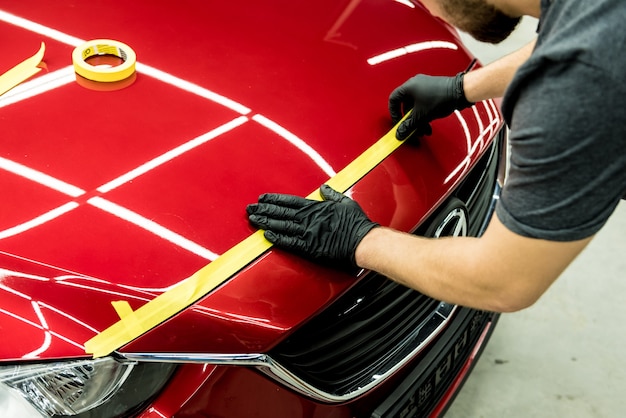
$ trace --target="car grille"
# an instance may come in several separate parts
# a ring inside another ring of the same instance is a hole
[[[493,327],[499,316],[494,313],[463,308],[458,312],[450,326],[446,329],[434,344],[423,351],[418,358],[419,364],[403,382],[399,384],[392,394],[372,413],[371,418],[393,418],[397,417],[414,418],[429,416],[451,385],[473,351],[474,347],[485,334],[493,331]]]
[[[392,282],[378,275],[373,275],[363,280],[323,313],[308,323],[271,353],[272,358],[282,364],[314,386],[326,392],[338,395],[349,392],[356,382],[366,382],[375,374],[387,357],[391,355],[418,326],[428,320],[440,303]]]
[[[340,401],[353,398],[376,383],[381,376],[385,376],[426,348],[445,327],[447,321],[456,311],[457,307],[437,301],[389,280],[383,276],[372,273],[360,281],[325,310],[305,324],[272,350],[269,354],[272,360],[290,376],[312,390],[299,390],[313,396],[311,392],[324,393],[318,399],[329,401]],[[500,141],[498,140],[477,163],[467,178],[455,191],[450,198],[463,200],[468,211],[468,235],[476,236],[481,232],[492,209],[491,202],[497,179]],[[415,233],[421,235],[427,235],[434,218],[439,214],[434,213]]]

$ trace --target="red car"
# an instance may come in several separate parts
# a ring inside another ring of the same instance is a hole
[[[436,301],[368,271],[345,272],[326,268],[273,248],[248,223],[244,207],[266,191],[308,196],[326,182],[341,178],[348,192],[374,221],[402,230],[433,237],[482,234],[500,190],[506,138],[497,104],[489,100],[432,123],[433,134],[403,145],[395,140],[387,106],[389,92],[415,74],[453,75],[468,68],[473,59],[452,30],[410,0],[226,2],[208,1],[58,1],[5,1],[0,7],[0,37],[5,40],[0,62],[2,74],[44,46],[45,69],[0,96],[1,143],[0,162],[0,415],[4,418],[59,417],[190,417],[269,418],[416,417],[441,415],[453,399],[496,325],[497,315]]]

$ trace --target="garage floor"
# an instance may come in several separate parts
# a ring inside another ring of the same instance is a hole
[[[626,410],[626,352],[624,348],[626,344],[626,304],[623,299],[626,294],[626,200],[622,202],[606,226],[579,257],[535,305],[521,312],[502,315],[490,342],[462,391],[448,412],[445,418],[556,418],[623,417]],[[468,45],[483,62],[489,62],[499,55],[520,46],[532,36],[537,22],[526,20],[514,39],[499,47],[488,47],[468,41]]]

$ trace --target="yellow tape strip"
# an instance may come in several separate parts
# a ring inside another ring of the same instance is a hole
[[[43,41],[39,50],[36,54],[17,65],[0,76],[0,96],[37,73],[43,69],[40,67],[45,51],[45,45]]]
[[[120,317],[120,318],[124,318],[128,317],[133,314],[132,308],[131,308],[130,304],[126,301],[113,301],[111,303],[116,311]]]
[[[137,320],[136,315],[127,301],[113,301],[111,303],[118,315],[124,322],[126,328],[125,331],[125,338],[129,338],[134,339],[133,335],[141,335],[143,332],[139,321]]]
[[[79,75],[89,80],[100,82],[115,82],[123,80],[129,77],[135,73],[136,59],[136,53],[127,45],[118,41],[107,39],[95,39],[78,46],[72,51],[72,59],[75,72]],[[117,66],[108,67],[100,66],[93,66],[86,62],[89,57],[107,55],[115,56],[125,61]]]
[[[114,302],[114,307],[120,316],[120,320],[85,343],[85,351],[95,358],[107,355],[125,345],[193,304],[224,283],[235,274],[270,248],[272,244],[264,238],[263,231],[259,230],[233,247],[193,275],[134,311],[124,302]],[[345,192],[394,151],[404,142],[395,138],[395,127],[326,183],[340,192]],[[322,199],[318,188],[306,198],[317,200]]]

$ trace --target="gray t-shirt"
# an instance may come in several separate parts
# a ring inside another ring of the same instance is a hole
[[[555,241],[573,241],[593,235],[604,225],[626,191],[626,0],[543,0],[537,44],[529,60],[520,67],[506,93],[503,102],[503,114],[511,130],[510,141],[511,149],[510,174],[496,209],[497,216],[509,230],[524,236]]]

